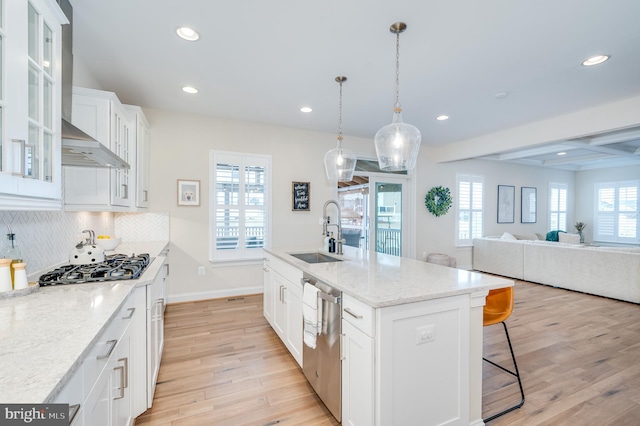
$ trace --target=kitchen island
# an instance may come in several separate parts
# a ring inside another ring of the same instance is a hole
[[[30,295],[0,299],[0,382],[0,403],[43,403],[58,402],[58,395],[70,379],[77,375],[84,359],[136,289],[150,285],[159,273],[163,262],[156,258],[145,270],[141,277],[135,280],[50,286],[43,287]],[[157,258],[167,246],[168,242],[151,242],[147,243],[123,243],[114,251],[122,254],[147,253]],[[39,277],[29,277],[35,280]]]
[[[482,425],[482,312],[488,290],[513,286],[513,281],[410,259],[346,248],[341,262],[307,263],[290,254],[318,251],[295,249],[266,249],[265,270],[265,315],[285,342],[298,362],[305,364],[299,353],[298,335],[302,334],[297,327],[296,308],[287,307],[289,329],[283,334],[277,327],[278,298],[287,306],[298,300],[295,279],[305,274],[342,291],[342,424],[355,425]],[[269,288],[269,282],[275,282],[280,288]],[[267,278],[270,272],[274,280]]]

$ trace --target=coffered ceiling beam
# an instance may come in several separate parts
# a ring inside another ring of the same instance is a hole
[[[620,149],[613,148],[605,146],[595,146],[588,143],[574,141],[566,143],[577,148],[587,149],[587,150],[624,157],[636,157],[636,153]]]
[[[568,151],[577,148],[570,145],[565,145],[564,142],[562,144],[558,144],[550,145],[529,149],[521,150],[522,151],[500,154],[498,155],[498,159],[502,161],[506,161],[519,159],[529,157],[548,154],[555,153],[563,151]]]

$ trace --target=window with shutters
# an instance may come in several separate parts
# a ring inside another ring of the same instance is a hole
[[[270,246],[271,206],[271,156],[211,151],[210,156],[210,261],[258,260],[263,258],[262,248]]]
[[[596,195],[594,240],[602,242],[631,243],[639,243],[640,239],[638,227],[638,195],[640,184],[640,180],[596,183],[595,187]]]
[[[483,234],[483,177],[475,175],[457,175],[457,202],[455,203],[457,207],[456,236],[456,245],[460,246],[471,245],[473,238],[480,238]]]
[[[549,183],[549,230],[558,230],[567,231],[567,183]]]

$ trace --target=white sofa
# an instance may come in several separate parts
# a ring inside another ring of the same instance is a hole
[[[473,240],[473,269],[476,270],[528,281],[636,303],[640,303],[640,248],[600,247],[535,240],[504,240],[497,237],[486,237]]]

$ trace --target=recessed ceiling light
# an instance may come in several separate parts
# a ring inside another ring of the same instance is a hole
[[[440,115],[436,117],[436,120],[441,121],[443,121],[449,119],[449,116],[445,115]]]
[[[493,95],[494,98],[499,99],[506,98],[509,94],[509,92],[499,92]]]
[[[312,108],[308,107],[301,107],[300,110],[301,112],[308,113],[313,111]]]
[[[583,61],[582,64],[584,66],[591,66],[595,65],[600,64],[606,61],[611,57],[607,55],[595,55]]]
[[[558,156],[562,156],[568,154],[565,152],[558,152],[557,154]]]
[[[190,86],[186,86],[182,87],[182,89],[185,93],[194,94],[198,93],[198,89]]]
[[[187,27],[181,27],[176,30],[177,35],[183,39],[189,41],[196,41],[199,39],[199,35],[196,31],[191,28]]]

